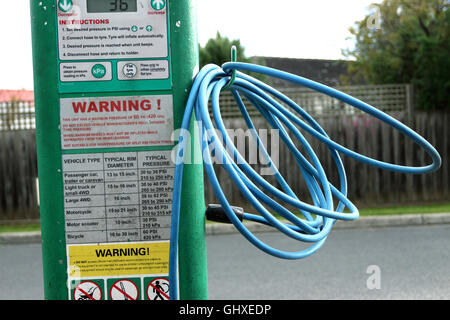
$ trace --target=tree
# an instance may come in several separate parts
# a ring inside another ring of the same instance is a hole
[[[200,69],[207,64],[212,63],[221,66],[222,64],[231,60],[231,48],[233,45],[236,46],[238,58],[238,62],[248,62],[251,60],[245,56],[245,48],[241,44],[239,39],[231,40],[229,38],[221,36],[219,32],[217,32],[216,37],[208,40],[204,48],[199,45],[199,49]]]
[[[226,62],[231,62],[231,49],[233,45],[236,47],[237,53],[237,61],[240,62],[254,63],[264,65],[263,59],[257,58],[253,59],[246,57],[245,52],[245,48],[241,44],[239,39],[230,40],[229,38],[221,36],[219,32],[217,32],[216,37],[208,40],[204,47],[199,46],[199,55],[200,69],[207,64],[213,63],[219,66]],[[243,71],[243,72],[261,81],[267,81],[268,78],[265,75],[252,72]]]
[[[356,22],[354,27],[350,29],[355,41],[355,48],[344,51],[345,56],[357,60],[349,65],[349,72],[353,79],[360,79],[372,84],[403,83],[411,83],[415,85],[417,107],[424,109],[450,109],[450,54],[450,13],[448,0],[384,0],[378,7],[380,20],[376,28],[370,27],[374,17],[373,13],[366,16],[363,20]]]

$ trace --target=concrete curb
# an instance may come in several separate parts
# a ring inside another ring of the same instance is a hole
[[[0,233],[0,245],[5,244],[19,244],[40,243],[41,241],[41,232],[23,232],[19,233]]]
[[[371,228],[396,227],[430,225],[450,224],[450,213],[437,213],[435,214],[414,214],[390,216],[373,216],[361,217],[355,221],[338,221],[333,228],[337,229],[350,229]],[[22,233],[0,233],[0,245],[5,244],[16,244],[41,243],[41,232],[24,232]],[[238,232],[234,226],[230,224],[225,224],[215,223],[206,225],[206,235],[221,235],[237,233]],[[278,230],[258,223],[249,222],[244,224],[252,233],[271,232]]]
[[[393,227],[416,226],[427,225],[450,224],[450,213],[438,213],[434,214],[413,214],[389,216],[373,216],[361,217],[355,221],[338,221],[333,228],[337,229],[351,229],[370,228]],[[236,228],[232,225],[228,224],[206,224],[206,234],[209,235],[231,234],[237,232]],[[278,231],[279,230],[257,223],[249,222],[244,225],[253,233]]]

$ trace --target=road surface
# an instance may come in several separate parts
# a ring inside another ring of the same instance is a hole
[[[239,234],[211,236],[207,238],[208,247],[209,299],[267,299],[271,300],[288,299],[300,300],[305,299],[450,299],[450,225],[435,226],[345,230],[333,230],[322,250],[307,259],[292,261],[281,260],[267,255],[256,249]],[[0,245],[0,299],[26,300],[31,299],[43,299],[41,248],[39,244],[28,244],[24,245]],[[274,246],[290,250],[299,249],[298,244],[277,233],[267,233],[259,235]]]

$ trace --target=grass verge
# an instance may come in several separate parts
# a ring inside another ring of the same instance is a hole
[[[4,225],[0,224],[0,233],[21,232],[33,232],[40,231],[41,227],[39,223],[20,223],[16,224],[10,224]]]
[[[424,205],[420,206],[415,205],[413,206],[391,207],[382,208],[384,207],[378,208],[366,208],[360,209],[360,215],[363,216],[386,215],[391,215],[414,214],[420,214],[443,213],[450,213],[450,202],[445,204]]]
[[[414,214],[421,214],[444,213],[450,213],[450,203],[441,204],[423,205],[418,206],[416,205],[396,207],[376,208],[366,208],[360,209],[360,216],[382,216],[391,215]],[[22,223],[2,225],[0,222],[0,233],[15,232],[31,232],[40,231],[40,223]],[[214,222],[207,221],[207,223],[212,223]]]

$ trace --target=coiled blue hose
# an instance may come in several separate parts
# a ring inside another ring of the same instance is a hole
[[[178,237],[182,176],[184,159],[188,139],[187,134],[193,111],[199,125],[204,167],[214,192],[229,219],[244,237],[258,248],[273,256],[286,259],[298,259],[306,257],[317,251],[324,243],[336,220],[356,220],[359,215],[358,209],[347,197],[347,180],[340,154],[346,155],[359,161],[379,168],[402,173],[421,174],[435,171],[441,166],[441,159],[434,147],[419,135],[405,125],[381,111],[346,94],[321,84],[292,74],[266,67],[246,63],[230,62],[220,67],[212,64],[205,66],[195,78],[187,103],[182,123],[177,152],[172,211],[170,256],[169,267],[170,298],[174,300],[178,299]],[[260,81],[238,71],[249,71],[284,80],[309,88],[335,98],[363,111],[392,126],[421,146],[432,159],[432,164],[421,167],[412,167],[382,162],[357,153],[331,140],[317,122],[298,105],[281,93]],[[220,113],[219,96],[224,87],[229,86],[231,77],[235,71],[235,78],[230,88],[245,121],[281,188],[277,189],[260,176],[245,160],[235,147],[226,130]],[[261,114],[273,128],[278,130],[281,139],[291,151],[304,178],[314,204],[303,203],[294,193],[273,163],[259,138],[241,97],[245,97]],[[221,164],[242,194],[259,214],[244,214],[244,219],[259,222],[276,228],[281,232],[294,239],[311,244],[308,248],[295,252],[279,250],[268,245],[253,235],[235,215],[222,190],[212,164],[211,151],[216,159],[221,160]],[[330,183],[317,156],[297,126],[325,144],[336,165],[341,185],[337,188]],[[302,154],[289,136],[288,131],[297,139],[306,155]],[[277,202],[274,198],[295,208],[299,211],[293,213]],[[214,125],[209,112],[208,103],[211,99]],[[276,213],[289,222],[281,222],[272,214]],[[338,199],[338,205],[334,207],[334,199]],[[283,106],[280,102],[289,106],[291,110]],[[263,204],[271,209],[272,213],[265,208]],[[344,213],[346,207],[350,212]],[[220,138],[215,129],[220,132]]]

